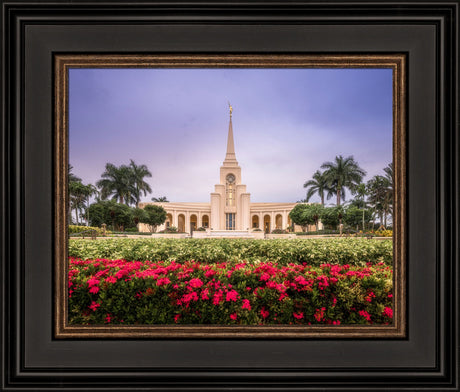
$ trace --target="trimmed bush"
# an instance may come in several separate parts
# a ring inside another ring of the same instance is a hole
[[[86,231],[86,233],[82,234],[79,235],[82,236],[84,235],[86,238],[92,234],[88,231],[90,230],[94,230],[99,237],[101,234],[102,236],[103,232],[102,228],[89,226],[72,225],[68,225],[68,232],[70,235],[73,234],[82,233],[80,232]],[[112,232],[108,230],[106,230],[106,234],[111,234]]]
[[[177,227],[173,226],[172,226],[165,228],[165,229],[158,232],[158,234],[171,233],[178,233],[178,231]]]
[[[270,241],[250,239],[174,239],[142,238],[136,239],[119,238],[97,241],[88,241],[76,239],[69,240],[69,256],[84,259],[94,259],[98,258],[134,260],[165,261],[170,261],[174,260],[181,263],[193,260],[203,263],[250,261],[268,261],[286,265],[290,263],[300,264],[305,263],[315,266],[325,263],[338,264],[342,265],[347,264],[359,266],[364,266],[369,262],[373,263],[382,262],[388,265],[392,265],[393,245],[392,240],[372,241],[362,238],[295,239],[275,239]]]
[[[282,229],[275,229],[271,231],[271,234],[287,234],[287,231]]]
[[[327,235],[340,234],[340,231],[338,230],[325,229],[325,230],[314,231],[302,232],[295,232],[296,235]]]
[[[148,262],[117,260],[88,260],[70,259],[69,278],[69,324],[253,324],[387,324],[392,322],[392,268],[381,263],[359,267],[326,264],[316,267],[292,264],[284,266],[272,262],[258,263],[246,262],[203,264],[193,261],[187,261],[182,264],[173,261],[159,262]]]

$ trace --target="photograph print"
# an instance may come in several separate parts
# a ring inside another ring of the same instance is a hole
[[[395,154],[395,70],[389,67],[222,68],[96,67],[68,67],[67,113],[68,161],[66,168],[67,196],[66,325],[82,327],[175,326],[255,327],[302,328],[309,330],[394,326],[395,298],[395,251],[394,247],[395,197],[393,166]]]

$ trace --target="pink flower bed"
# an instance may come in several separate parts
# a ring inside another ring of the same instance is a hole
[[[203,264],[192,260],[185,263],[113,260],[100,259],[92,260],[82,260],[70,258],[68,278],[69,296],[69,320],[71,324],[243,324],[247,325],[278,324],[334,325],[347,324],[390,324],[393,317],[392,268],[381,263],[361,267],[324,264],[318,267],[297,264],[279,265],[272,263],[251,263],[247,262]]]

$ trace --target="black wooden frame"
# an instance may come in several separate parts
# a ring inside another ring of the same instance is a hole
[[[400,2],[366,1],[257,1],[221,2],[217,1],[151,2],[98,1],[50,2],[33,0],[27,2],[2,0],[2,183],[2,270],[1,279],[2,333],[1,388],[7,391],[44,390],[289,390],[459,390],[459,188],[458,65],[459,1],[410,1]],[[53,338],[53,136],[53,53],[275,53],[339,53],[406,53],[408,58],[407,133],[407,154],[408,333],[406,339],[382,339],[212,340],[175,339],[57,340]]]

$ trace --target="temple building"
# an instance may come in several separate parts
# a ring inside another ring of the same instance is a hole
[[[232,121],[232,109],[230,105],[230,116],[227,143],[227,149],[224,161],[220,168],[219,183],[215,185],[215,189],[210,195],[210,202],[144,202],[139,204],[140,209],[150,204],[155,205],[160,205],[167,211],[167,219],[164,225],[159,226],[157,231],[163,230],[165,227],[176,226],[179,232],[185,232],[190,233],[201,227],[206,228],[208,232],[226,232],[230,235],[237,234],[231,232],[248,233],[256,229],[269,233],[276,229],[285,229],[293,224],[288,215],[297,203],[252,203],[246,187],[242,182],[242,176],[241,169],[236,158],[235,151]],[[139,231],[149,231],[145,224],[139,224]],[[296,226],[296,232],[302,228]]]

